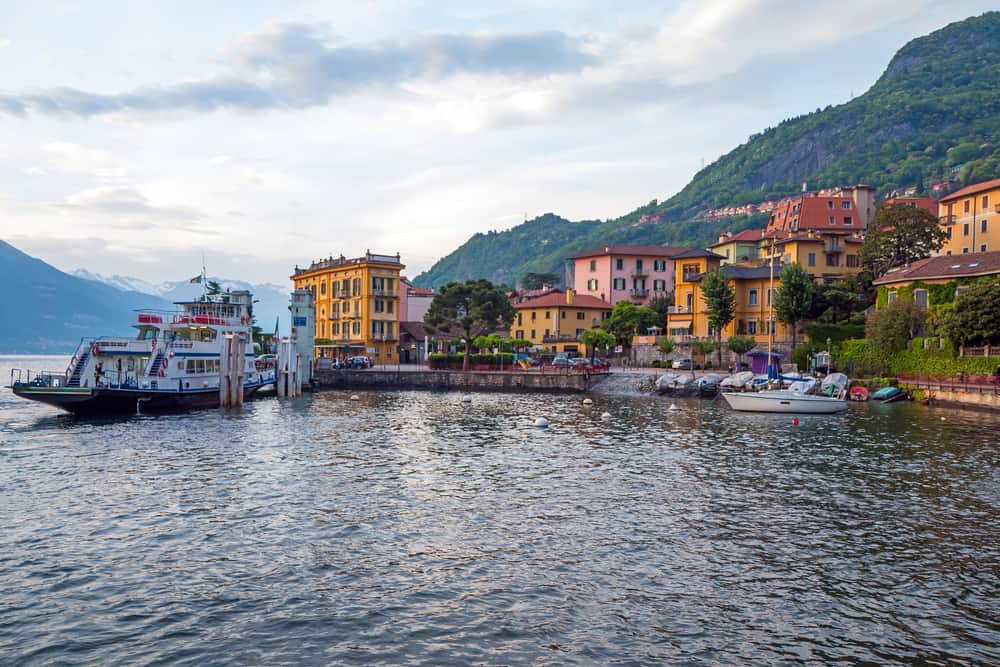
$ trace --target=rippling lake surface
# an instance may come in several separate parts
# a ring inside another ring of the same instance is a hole
[[[648,396],[597,397],[589,409],[575,396],[476,394],[467,406],[457,394],[420,392],[342,393],[253,401],[241,413],[207,412],[81,421],[2,390],[0,403],[0,661],[4,664],[673,664],[856,663],[1000,664],[1000,418],[990,413],[909,405],[855,405],[845,416],[800,418],[732,413],[721,401],[670,401]],[[6,385],[11,365],[62,369],[67,361],[0,358],[0,377]],[[545,431],[532,426],[537,415],[551,420]]]

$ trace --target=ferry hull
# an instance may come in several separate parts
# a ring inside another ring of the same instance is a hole
[[[194,409],[217,408],[220,404],[218,388],[185,391],[126,389],[62,387],[38,387],[26,384],[15,384],[12,388],[14,394],[23,398],[48,404],[81,416],[91,416],[134,413],[139,412],[173,412]],[[273,386],[274,381],[244,385],[244,396],[247,400],[264,387]]]

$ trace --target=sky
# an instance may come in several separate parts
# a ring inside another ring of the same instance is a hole
[[[992,8],[992,2],[901,0],[716,0],[643,2],[638,0],[508,0],[504,2],[360,0],[336,3],[307,0],[212,2],[189,0],[134,2],[35,0],[31,3],[0,1],[0,238],[62,269],[133,276],[156,283],[200,274],[203,258],[210,275],[285,285],[293,267],[326,256],[400,253],[412,278],[477,232],[505,229],[549,211],[573,220],[615,218],[655,198],[663,200],[682,188],[696,171],[768,126],[863,93],[877,79],[896,50],[912,38]]]

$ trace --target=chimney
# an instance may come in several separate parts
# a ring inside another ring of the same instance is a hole
[[[567,288],[566,293],[566,301],[567,305],[572,305],[573,301],[574,293],[574,289],[570,288]]]

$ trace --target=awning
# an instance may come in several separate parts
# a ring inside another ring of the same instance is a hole
[[[686,328],[690,328],[692,324],[692,319],[682,320],[673,320],[673,319],[668,322],[668,329]]]

